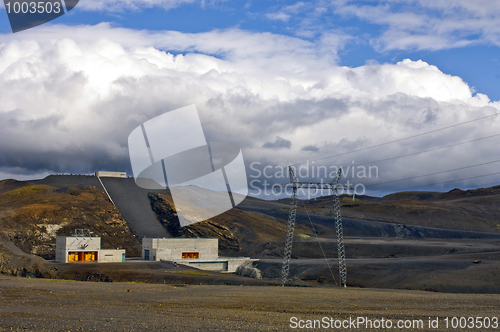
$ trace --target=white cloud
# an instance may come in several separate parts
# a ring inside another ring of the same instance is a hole
[[[280,20],[285,22],[289,20],[292,16],[292,15],[296,15],[300,13],[301,9],[302,9],[309,6],[304,2],[300,1],[292,5],[283,6],[278,12],[266,14],[266,17],[272,20]]]
[[[284,6],[282,9],[283,11],[288,13],[299,14],[304,7],[307,7],[307,5],[305,2],[299,1],[292,5]]]
[[[104,1],[98,0],[80,0],[77,6],[78,10],[90,11],[109,12],[113,13],[127,11],[138,11],[151,8],[158,8],[164,10],[170,10],[185,5],[197,5],[203,8],[207,6],[213,6],[229,0],[108,0]],[[0,3],[0,8],[5,8],[4,3]]]
[[[168,10],[187,4],[199,4],[200,6],[204,6],[208,3],[210,5],[221,1],[215,0],[211,1],[201,0],[108,0],[104,1],[98,0],[81,0],[78,5],[79,10],[114,12],[128,10],[137,11],[146,8],[152,8],[156,7]]]
[[[241,146],[247,162],[256,161],[278,165],[286,165],[306,159],[314,159],[368,146],[491,114],[500,110],[499,102],[490,102],[486,96],[474,93],[461,78],[445,74],[436,67],[418,60],[405,60],[396,64],[369,64],[356,68],[340,67],[331,60],[339,44],[332,35],[315,43],[291,37],[231,29],[192,34],[169,31],[135,31],[101,24],[96,26],[50,26],[29,30],[20,35],[0,34],[0,172],[9,173],[16,167],[28,173],[57,172],[85,172],[89,169],[129,169],[127,142],[128,134],[141,123],[161,113],[191,104],[196,104],[209,141],[233,141]],[[497,146],[489,141],[413,158],[406,158],[379,166],[382,181],[491,160]],[[485,121],[395,144],[391,146],[328,160],[329,164],[345,165],[397,155],[498,133],[500,119],[492,118]],[[277,141],[276,136],[290,148],[268,149],[262,147]],[[438,178],[444,181],[453,175],[447,174]],[[162,50],[182,52],[176,56]]]
[[[336,14],[347,16],[355,16],[363,20],[383,26],[383,33],[376,38],[375,44],[379,49],[386,50],[402,49],[435,50],[462,47],[473,44],[500,45],[500,3],[496,1],[483,0],[479,1],[460,0],[456,1],[444,0],[387,0],[376,2],[372,5],[360,4],[353,1],[333,1]]]
[[[3,169],[0,173],[0,179],[4,180],[5,179],[15,179],[19,181],[27,180],[40,179],[44,178],[54,173],[48,171],[36,173],[32,173],[32,171],[28,169],[20,168],[3,168]]]
[[[278,20],[281,21],[285,22],[288,21],[291,16],[292,15],[287,14],[283,12],[278,12],[276,13],[268,13],[265,15],[268,19],[278,21]]]

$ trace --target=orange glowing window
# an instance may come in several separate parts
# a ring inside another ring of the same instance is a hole
[[[85,252],[84,255],[84,259],[83,257],[84,262],[92,262],[96,261],[97,252]]]
[[[69,263],[78,262],[97,262],[98,258],[98,252],[94,251],[92,252],[68,252],[68,261]]]
[[[68,255],[68,262],[70,263],[79,261],[78,260],[78,253],[76,252],[69,252]]]
[[[195,259],[199,258],[199,253],[197,252],[183,252],[182,255],[182,259]]]

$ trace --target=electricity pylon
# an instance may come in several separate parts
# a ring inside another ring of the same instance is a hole
[[[295,174],[293,167],[289,166],[290,183],[275,185],[276,186],[285,187],[291,184],[292,190],[291,202],[287,224],[286,240],[284,250],[284,254],[282,268],[282,286],[284,286],[289,274],[289,267],[291,255],[294,229],[295,227],[298,193],[298,188],[311,188],[332,190],[333,198],[333,212],[335,219],[335,225],[337,240],[337,244],[339,264],[339,272],[341,283],[346,288],[346,274],[345,251],[343,237],[343,230],[340,209],[340,202],[338,192],[340,189],[345,190],[354,189],[339,183],[341,178],[342,169],[339,169],[336,176],[331,183],[299,182]]]

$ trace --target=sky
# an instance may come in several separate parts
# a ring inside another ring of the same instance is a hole
[[[247,170],[252,194],[264,197],[267,184],[288,182],[285,166],[296,163],[301,181],[330,181],[340,166],[344,171],[342,182],[358,188],[356,192],[379,196],[400,190],[435,190],[466,189],[500,185],[499,156],[500,102],[500,2],[485,0],[290,1],[156,0],[81,0],[73,10],[51,22],[13,34],[4,7],[0,10],[0,179],[37,179],[53,173],[86,174],[99,170],[126,171],[131,175],[127,139],[132,130],[153,117],[192,104],[196,104],[207,141],[232,141],[241,147]]]

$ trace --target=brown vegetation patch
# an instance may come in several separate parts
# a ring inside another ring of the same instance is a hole
[[[39,218],[52,217],[54,211],[57,211],[61,209],[61,206],[53,204],[42,204],[38,203],[36,204],[32,204],[18,208],[16,212],[17,215],[30,217]]]
[[[126,249],[127,256],[141,256],[140,241],[134,237],[120,213],[109,201],[101,190],[91,187],[72,186],[64,187],[55,187],[43,185],[34,185],[15,188],[0,195],[0,222],[0,238],[12,242],[27,253],[33,253],[48,259],[55,259],[55,235],[69,236],[74,234],[75,229],[90,229],[94,236],[101,236],[102,247],[107,249],[122,248]],[[59,225],[56,234],[50,233],[43,227],[38,225]],[[15,184],[10,183],[11,188]]]

